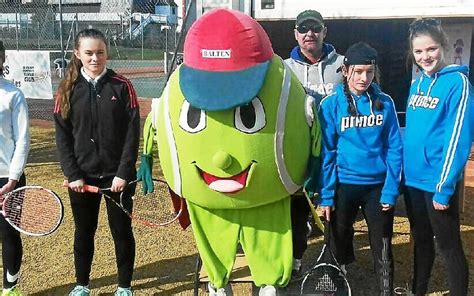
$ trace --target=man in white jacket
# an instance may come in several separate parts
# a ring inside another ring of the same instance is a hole
[[[3,64],[5,60],[5,49],[0,39],[0,144],[0,204],[3,195],[18,187],[24,186],[26,182],[25,177],[23,172],[26,164],[29,150],[30,138],[27,102],[22,92],[10,82],[3,79]],[[0,238],[2,242],[3,278],[3,287],[2,296],[16,296],[21,295],[16,287],[18,279],[22,257],[22,245],[20,233],[9,224],[1,214],[0,217]]]
[[[337,53],[334,47],[330,44],[324,42],[327,32],[327,28],[324,24],[324,21],[320,13],[314,10],[307,10],[300,13],[297,17],[294,32],[295,38],[299,44],[290,52],[290,58],[286,59],[285,61],[295,73],[305,88],[307,93],[315,99],[317,107],[322,98],[332,93],[336,85],[342,82],[342,74],[336,70],[342,65],[343,60],[343,56]]]
[[[344,57],[336,52],[335,48],[331,45],[323,42],[327,32],[327,28],[324,24],[324,20],[320,13],[314,10],[305,10],[298,15],[296,20],[294,33],[298,46],[294,47],[290,54],[290,58],[285,60],[286,64],[290,67],[297,76],[308,94],[314,99],[314,105],[317,109],[322,98],[332,93],[336,85],[342,82],[342,73],[337,70],[341,67]],[[293,237],[293,277],[298,276],[301,268],[301,260],[307,247],[307,236],[308,230],[307,223],[310,210],[305,197],[300,194],[293,196],[291,206]]]

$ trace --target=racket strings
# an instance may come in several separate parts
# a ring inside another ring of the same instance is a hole
[[[15,225],[19,225],[21,220],[22,210],[22,205],[24,198],[24,191],[19,191],[17,192],[11,193],[10,195],[4,204],[3,207],[7,215],[8,220],[15,224]]]
[[[350,295],[350,289],[342,271],[334,265],[330,264],[320,264],[313,269],[304,279],[302,283],[301,293],[311,295]]]
[[[154,180],[154,192],[145,194],[143,193],[142,182],[137,183],[137,186],[133,198],[133,219],[139,220],[145,223],[149,221],[149,226],[162,226],[167,225],[175,221],[179,217],[181,205],[175,207],[170,196],[168,184],[159,180]]]
[[[302,293],[312,295],[349,295],[349,290],[347,282],[343,275],[341,270],[331,265],[324,266],[317,267],[309,274],[304,278],[302,286]]]
[[[25,188],[24,190],[20,190],[12,193],[10,197],[6,200],[9,202],[4,212],[8,213],[6,218],[15,226],[25,232],[30,234],[39,235],[47,234],[55,230],[59,225],[62,219],[63,212],[61,203],[58,198],[48,191],[42,188]]]
[[[323,274],[323,276],[318,279],[317,284],[315,288],[316,291],[329,291],[333,292],[337,291],[337,289],[334,283],[331,278],[328,274]]]

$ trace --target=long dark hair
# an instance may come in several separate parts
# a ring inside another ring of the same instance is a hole
[[[70,108],[70,97],[71,93],[74,88],[82,66],[82,62],[73,53],[71,61],[67,67],[65,74],[65,78],[60,82],[56,96],[56,105],[59,106],[62,118],[67,118],[69,114]],[[75,39],[74,46],[75,50],[79,50],[80,42],[82,38],[88,38],[101,39],[107,46],[107,40],[102,32],[96,29],[88,28],[90,29],[85,29],[79,32]]]
[[[372,83],[378,83],[380,75],[379,74],[379,69],[375,64],[375,73],[373,81],[369,87],[368,86],[367,93],[369,94],[369,98],[372,102],[372,106],[374,106],[376,110],[381,111],[384,107],[383,103],[378,99],[373,86]],[[345,96],[347,100],[348,106],[348,113],[352,116],[358,116],[359,114],[353,100],[348,84],[348,77],[343,75],[343,87]],[[351,66],[351,65],[344,65],[348,74]]]
[[[442,47],[443,51],[447,51],[448,47],[447,36],[443,29],[441,25],[441,21],[433,18],[418,18],[413,21],[409,26],[409,38],[408,36],[409,49],[407,61],[407,65],[408,67],[414,64],[418,66],[415,61],[413,54],[413,39],[421,35],[425,35],[429,36],[437,43]]]

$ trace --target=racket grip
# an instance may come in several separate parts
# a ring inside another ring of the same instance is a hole
[[[99,187],[94,186],[85,184],[83,187],[84,191],[92,193],[98,193],[100,191]],[[66,180],[64,180],[63,185],[65,187],[69,187],[69,182]]]

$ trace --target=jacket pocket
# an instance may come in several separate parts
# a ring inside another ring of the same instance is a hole
[[[338,169],[342,172],[346,174],[355,175],[362,177],[377,177],[383,174],[386,174],[387,167],[385,161],[380,154],[370,153],[339,153],[337,159]]]
[[[404,163],[404,168],[405,174],[408,178],[423,181],[433,181],[433,173],[434,169],[432,165],[428,156],[426,147],[414,147],[406,146],[403,151]]]

